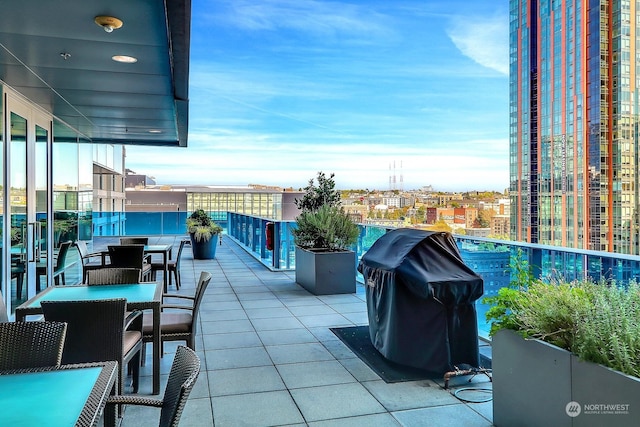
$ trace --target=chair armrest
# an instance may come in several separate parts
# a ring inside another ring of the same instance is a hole
[[[193,301],[195,301],[195,297],[193,296],[184,295],[178,294],[172,294],[166,293],[164,294],[163,295],[163,299],[166,298],[174,298],[185,299]]]
[[[134,310],[134,311],[126,313],[126,316],[124,320],[125,325],[124,328],[125,330],[142,331],[143,325],[143,312],[140,310]]]
[[[193,311],[193,307],[192,306],[178,305],[166,304],[162,304],[161,306],[161,310],[168,309],[181,309],[186,310]]]
[[[161,399],[147,397],[136,395],[114,395],[108,397],[107,404],[117,404],[138,405],[154,407],[162,407],[163,403]]]

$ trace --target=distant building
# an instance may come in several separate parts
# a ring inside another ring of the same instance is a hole
[[[469,228],[467,229],[466,230],[466,235],[472,237],[488,237],[491,233],[491,228]]]
[[[142,174],[137,174],[133,171],[129,169],[126,169],[125,180],[125,188],[130,188],[151,186],[156,184],[155,178]]]
[[[491,220],[490,228],[491,230],[491,235],[496,236],[508,236],[510,229],[510,217],[507,215],[495,215]]]
[[[293,220],[300,212],[295,203],[295,198],[302,198],[302,192],[286,190],[272,187],[227,186],[185,185],[158,185],[141,188],[126,188],[126,211],[181,211],[192,212],[198,209],[202,209],[212,214],[215,220],[216,214],[225,216],[227,211],[277,220]]]

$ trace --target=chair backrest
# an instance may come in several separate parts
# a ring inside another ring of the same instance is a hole
[[[119,299],[75,301],[42,301],[41,306],[46,321],[58,321],[67,323],[67,335],[61,362],[67,364],[114,360],[121,363],[123,356],[123,340],[126,299],[120,297]]]
[[[202,271],[196,288],[195,297],[193,308],[192,317],[192,330],[195,332],[197,319],[199,311],[199,307],[206,289],[208,286],[211,279],[211,273],[204,271]]]
[[[67,241],[60,244],[58,253],[55,267],[53,272],[57,272],[65,268],[66,264],[66,258],[68,251],[70,247],[73,243],[72,241]]]
[[[87,276],[86,283],[90,285],[128,284],[140,283],[141,279],[141,269],[135,268],[113,267],[107,267],[87,271]]]
[[[52,366],[59,366],[62,360],[63,350],[67,328],[67,324],[59,322],[14,322],[0,323],[0,370],[6,370],[23,369]]]
[[[144,245],[148,245],[148,240],[150,240],[146,237],[121,237],[120,240],[120,244],[123,245],[140,244]]]
[[[178,426],[179,421],[189,395],[198,377],[200,370],[200,360],[194,351],[187,347],[180,345],[177,349],[168,379],[163,399],[159,427],[166,427]]]
[[[182,240],[179,245],[179,248],[177,252],[176,259],[176,268],[179,268],[180,264],[180,261],[184,246],[185,246],[186,242],[185,240]]]
[[[84,263],[89,254],[87,243],[84,241],[79,240],[75,242],[76,247],[78,251],[82,262]]]
[[[109,245],[108,249],[111,267],[125,267],[142,269],[144,261],[144,245],[140,244],[134,244],[132,245]]]

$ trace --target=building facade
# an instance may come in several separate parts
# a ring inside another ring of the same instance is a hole
[[[630,0],[556,0],[550,1],[510,0],[510,179],[511,213],[510,236],[512,240],[621,253],[638,254],[638,133],[637,125],[639,77],[636,72],[640,61],[636,48],[640,24],[639,4]]]

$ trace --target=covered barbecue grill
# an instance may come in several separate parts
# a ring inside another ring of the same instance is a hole
[[[479,366],[478,336],[476,313],[474,302],[483,295],[483,280],[468,267],[463,262],[453,237],[449,233],[426,231],[414,229],[396,229],[380,237],[361,259],[358,269],[365,279],[370,338],[373,345],[384,357],[396,363],[439,373],[451,371],[455,365],[466,363],[472,366]]]

